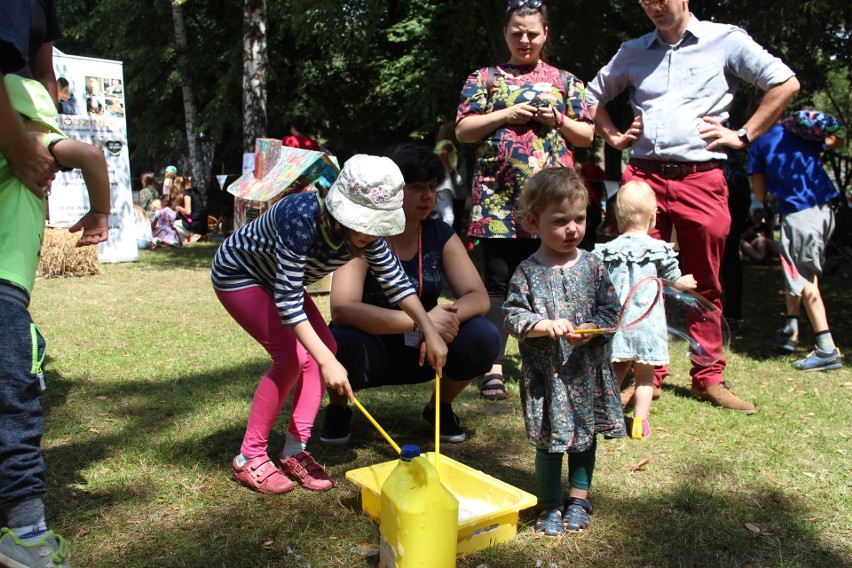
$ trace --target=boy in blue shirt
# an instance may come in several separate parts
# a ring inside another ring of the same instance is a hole
[[[805,371],[828,370],[842,368],[842,357],[832,338],[818,284],[825,259],[825,249],[834,229],[834,212],[830,202],[840,195],[824,168],[820,156],[826,147],[841,148],[845,142],[835,134],[843,124],[820,111],[799,111],[773,127],[749,147],[748,171],[753,177],[753,190],[757,199],[762,202],[768,190],[778,197],[777,211],[782,214],[781,235],[781,252],[787,300],[787,319],[783,328],[777,331],[771,342],[776,346],[793,352],[798,346],[798,317],[803,302],[816,337],[816,349],[805,358],[792,362],[793,368]]]

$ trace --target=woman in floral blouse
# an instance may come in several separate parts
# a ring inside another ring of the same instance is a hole
[[[547,9],[540,0],[509,0],[504,25],[504,37],[511,53],[509,62],[493,67],[479,69],[469,76],[462,91],[456,122],[456,134],[459,142],[479,142],[472,192],[471,215],[468,235],[482,243],[485,269],[485,283],[491,303],[488,317],[501,331],[500,355],[491,370],[479,381],[482,396],[494,400],[505,398],[502,367],[507,335],[503,332],[501,307],[505,299],[508,283],[518,264],[537,250],[538,242],[534,235],[524,230],[515,217],[515,201],[527,179],[542,169],[557,166],[574,168],[572,146],[589,147],[593,141],[594,128],[585,100],[583,83],[571,74],[550,65],[543,60],[549,33]]]

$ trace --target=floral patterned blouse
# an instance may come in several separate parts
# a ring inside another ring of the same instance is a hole
[[[624,437],[626,433],[617,381],[610,362],[609,334],[597,336],[584,346],[574,347],[564,338],[554,340],[548,337],[526,338],[530,329],[542,319],[570,319],[576,325],[591,321],[598,327],[613,327],[617,321],[620,304],[603,263],[591,254],[581,251],[581,256],[573,266],[552,268],[543,265],[534,255],[522,262],[512,278],[507,299],[503,307],[506,328],[518,341],[523,370],[520,388],[527,435],[534,445],[549,452],[582,452],[591,447],[597,433],[609,438]]]
[[[485,138],[479,145],[472,187],[471,217],[468,234],[477,238],[500,238],[533,237],[514,219],[514,204],[526,180],[541,169],[555,166],[574,167],[573,154],[556,128],[531,120],[525,124],[504,124]],[[569,119],[593,123],[585,99],[585,88],[583,83],[571,73],[566,73],[567,84],[563,86],[560,69],[541,62],[534,65],[503,64],[494,68],[493,83],[488,93],[488,68],[479,69],[468,77],[462,91],[456,119],[456,123],[468,116],[487,113],[537,99],[549,102]]]

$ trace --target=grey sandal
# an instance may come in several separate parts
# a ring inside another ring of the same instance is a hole
[[[586,530],[590,524],[590,515],[592,511],[592,504],[587,500],[570,496],[565,503],[565,512],[563,520],[564,529],[568,532],[578,533]]]
[[[563,517],[561,508],[554,508],[541,511],[541,512],[535,523],[534,529],[536,533],[545,537],[556,538],[563,536],[565,531],[563,524]]]

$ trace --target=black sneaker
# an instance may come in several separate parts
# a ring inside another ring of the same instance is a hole
[[[798,339],[798,333],[791,333],[785,332],[782,328],[776,331],[771,340],[772,344],[776,347],[789,351],[794,352],[797,350],[799,342]]]
[[[441,425],[440,430],[440,438],[442,442],[454,443],[463,442],[466,438],[466,434],[460,426],[460,421],[457,415],[453,411],[450,403],[441,403],[440,414]],[[434,431],[435,427],[435,414],[434,409],[427,404],[424,408],[422,414],[423,419],[427,422]]]
[[[321,442],[333,445],[344,445],[348,443],[351,437],[351,421],[353,413],[350,407],[336,404],[328,404],[325,409],[323,426],[320,438]]]

